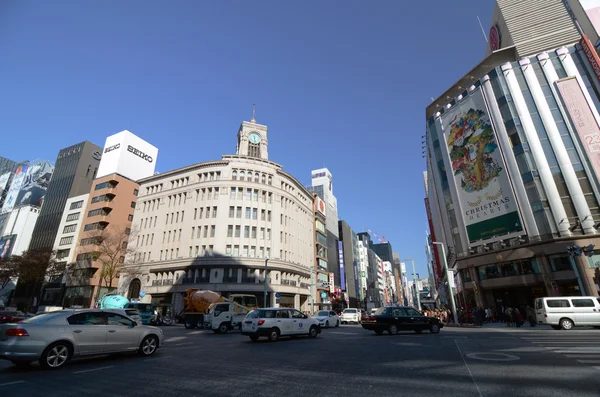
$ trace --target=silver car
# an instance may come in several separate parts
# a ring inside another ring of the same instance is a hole
[[[144,356],[151,356],[164,342],[164,336],[161,328],[141,325],[130,318],[112,310],[81,309],[57,311],[39,315],[22,321],[18,323],[0,324],[0,359],[10,360],[16,366],[26,366],[37,360],[44,369],[57,369],[63,367],[67,361],[74,357],[126,352],[136,352]]]

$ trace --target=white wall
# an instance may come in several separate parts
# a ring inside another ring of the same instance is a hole
[[[154,175],[158,152],[157,148],[127,130],[125,130],[107,138],[105,144],[97,175],[98,178],[115,173],[119,174],[135,181]]]
[[[4,231],[4,235],[10,235],[15,234],[17,235],[14,246],[13,245],[12,255],[22,255],[24,251],[28,249],[31,239],[32,233],[39,215],[39,207],[29,206],[24,206],[13,210],[10,214],[9,218]]]
[[[55,250],[60,250],[69,249],[69,255],[59,260],[68,262],[66,263],[71,263],[75,261],[75,254],[77,243],[77,238],[79,234],[83,220],[89,194],[79,195],[68,199],[64,208],[57,234],[53,248]],[[61,238],[70,236],[73,236],[73,240],[70,244],[64,245],[60,245]],[[81,208],[71,210],[70,208],[72,203],[78,202],[83,200],[83,204]],[[71,232],[63,233],[65,226],[76,224],[75,230]],[[67,221],[67,217],[73,214],[79,214],[79,219],[72,221]]]

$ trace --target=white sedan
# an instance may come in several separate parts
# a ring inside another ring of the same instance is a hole
[[[321,327],[328,327],[333,326],[338,327],[340,324],[340,320],[338,315],[334,311],[322,310],[315,313],[312,317],[318,320]]]

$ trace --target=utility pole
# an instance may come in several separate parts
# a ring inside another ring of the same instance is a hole
[[[456,323],[458,323],[458,319],[455,301],[454,296],[453,289],[451,281],[448,276],[448,268],[445,251],[444,244],[441,242],[431,242],[435,245],[440,245],[442,250],[442,256],[445,274],[448,281],[448,291],[450,295],[451,300],[451,304],[454,321]]]
[[[265,259],[265,267],[264,286],[264,298],[263,305],[266,309],[268,307],[267,304],[267,290],[268,278],[267,274],[268,268],[268,263],[269,259],[267,256]]]

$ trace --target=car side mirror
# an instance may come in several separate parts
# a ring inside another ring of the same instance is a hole
[[[308,317],[305,313],[303,316],[304,319],[307,319]]]
[[[138,326],[138,325],[137,321],[133,321],[131,326],[132,328]]]

